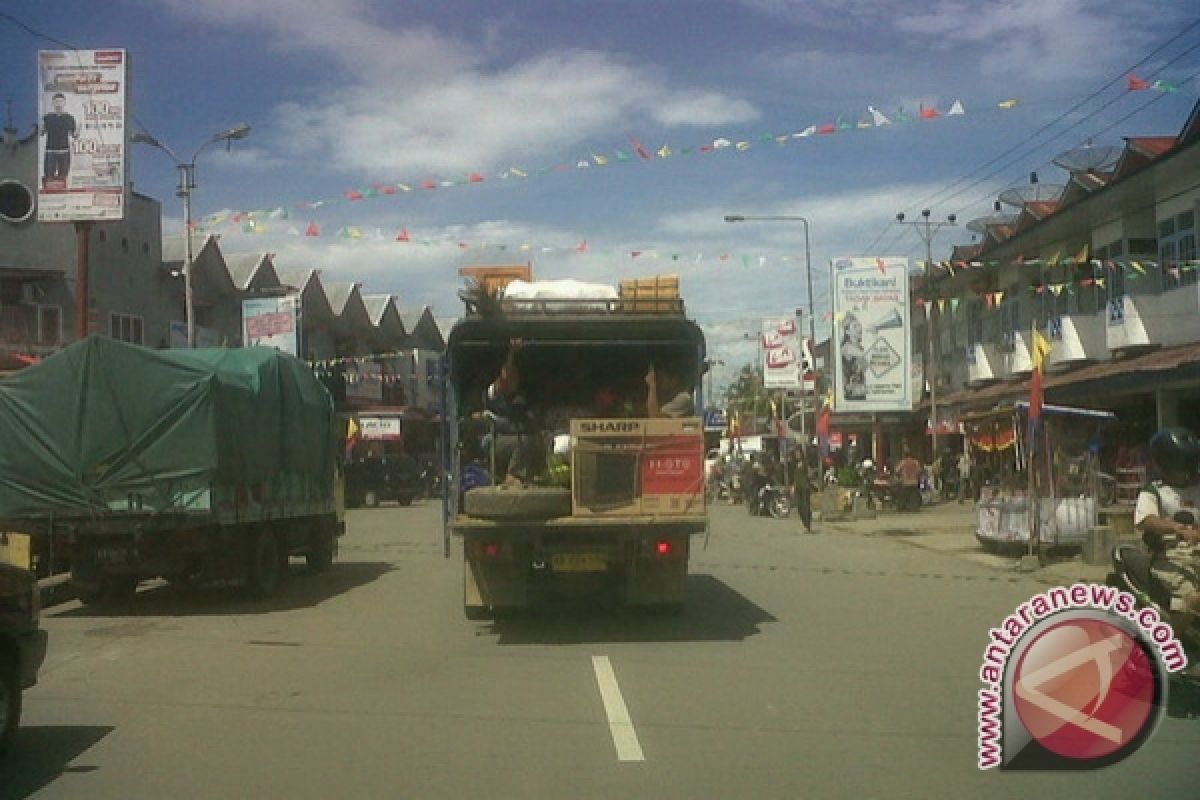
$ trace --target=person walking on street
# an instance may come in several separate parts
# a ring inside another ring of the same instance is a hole
[[[974,497],[973,493],[970,488],[973,465],[969,451],[965,447],[957,462],[957,468],[959,479],[957,498],[958,503],[963,503],[965,497]]]
[[[909,446],[905,444],[903,450],[903,458],[896,464],[895,471],[901,481],[901,488],[897,504],[900,510],[918,511],[921,505],[920,482],[923,466],[917,459],[912,456]]]
[[[792,478],[793,500],[797,511],[806,533],[813,534],[811,504],[812,484],[805,455],[802,450],[792,467]]]

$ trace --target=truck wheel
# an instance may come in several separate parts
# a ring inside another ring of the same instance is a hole
[[[411,506],[414,500],[414,496],[411,494],[401,494],[397,496],[397,501],[400,506],[405,507]]]
[[[334,557],[334,537],[332,533],[322,528],[319,528],[311,534],[309,547],[305,555],[307,566],[313,573],[324,573],[331,569]]]
[[[467,492],[464,497],[464,511],[468,516],[486,519],[547,519],[571,515],[571,490],[564,488],[534,488],[482,487]]]
[[[0,756],[8,751],[15,737],[21,714],[22,699],[17,674],[17,660],[14,653],[0,651]]]
[[[379,498],[377,492],[374,490],[366,490],[363,495],[362,506],[369,508],[376,508],[379,504]]]
[[[277,592],[282,581],[283,565],[277,540],[272,531],[261,531],[255,541],[249,574],[249,587],[253,596],[260,600],[269,598]]]

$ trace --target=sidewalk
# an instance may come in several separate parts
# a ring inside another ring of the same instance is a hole
[[[948,502],[924,507],[920,512],[904,513],[889,511],[879,512],[874,519],[821,522],[816,526],[823,533],[887,537],[908,545],[959,558],[997,570],[1017,572],[1021,560],[1019,556],[996,555],[986,552],[975,538],[977,514],[974,505]],[[1109,565],[1089,565],[1078,555],[1038,567],[1025,575],[1048,585],[1069,585],[1078,581],[1103,583],[1109,570]]]

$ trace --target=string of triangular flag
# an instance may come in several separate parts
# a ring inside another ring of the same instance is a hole
[[[968,115],[967,107],[961,99],[955,99],[945,110],[920,104],[915,111],[901,107],[894,111],[884,112],[874,105],[868,105],[862,114],[839,115],[831,122],[812,123],[784,132],[769,132],[756,135],[720,136],[691,146],[667,142],[656,148],[644,145],[638,138],[630,138],[625,146],[603,152],[590,151],[570,160],[543,166],[512,166],[490,176],[482,170],[468,171],[452,177],[429,177],[399,181],[372,181],[366,185],[343,190],[339,195],[282,204],[266,209],[214,213],[201,220],[210,225],[268,219],[286,219],[294,212],[312,212],[335,205],[418,192],[483,184],[490,180],[518,180],[626,164],[654,162],[682,157],[725,152],[743,153],[762,146],[778,146],[819,137]],[[971,114],[1012,110],[1021,104],[1020,98],[1009,98],[977,108]]]

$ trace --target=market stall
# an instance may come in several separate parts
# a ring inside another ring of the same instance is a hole
[[[982,484],[979,498],[976,537],[984,548],[991,551],[1021,547],[1030,551],[1061,547],[1081,547],[1097,523],[1099,433],[1104,426],[1117,420],[1112,412],[1063,406],[1042,405],[1040,422],[1030,425],[1028,403],[1023,403],[967,417],[962,421]]]

